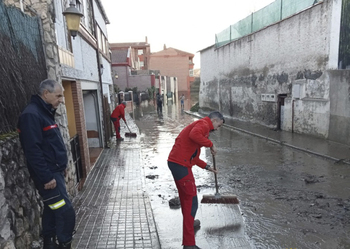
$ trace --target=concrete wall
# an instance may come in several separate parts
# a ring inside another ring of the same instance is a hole
[[[329,70],[330,88],[330,116],[329,135],[329,139],[332,140],[349,145],[350,145],[350,70]]]
[[[129,78],[129,88],[132,88],[137,87],[137,90],[140,91],[147,91],[148,88],[151,88],[151,75],[130,75]],[[121,90],[126,90],[124,89],[123,89]]]
[[[94,48],[81,37],[77,36],[74,40],[72,40],[73,49],[75,65],[75,68],[65,67],[64,76],[70,78],[84,80],[95,81],[99,85],[99,78],[97,64],[97,57],[95,48]]]
[[[126,66],[115,66],[114,68],[113,66],[113,70],[117,75],[118,73],[118,79],[114,79],[115,84],[119,87],[119,90],[124,91],[128,87],[129,83],[129,74],[130,76],[129,68]],[[130,89],[130,86],[129,87]]]
[[[278,125],[278,94],[286,94],[288,98],[282,111],[284,111],[283,129],[320,136],[327,137],[329,125],[329,82],[326,70],[337,66],[338,40],[334,35],[339,34],[341,4],[341,0],[325,0],[325,1],[284,20],[217,49],[213,45],[201,51],[201,81],[199,99],[200,107],[220,110],[224,115],[251,121],[274,127]],[[274,95],[277,101],[262,101],[262,94]],[[298,96],[293,90],[295,86],[301,84],[300,90],[302,96]],[[292,123],[292,110],[294,111],[293,124]]]

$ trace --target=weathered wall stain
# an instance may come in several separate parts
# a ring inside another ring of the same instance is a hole
[[[276,79],[277,77],[277,81],[279,82],[279,84],[287,83],[288,81],[288,74],[284,72],[280,73],[282,74],[277,74]]]
[[[318,70],[314,71],[308,70],[305,69],[304,73],[304,77],[307,79],[310,79],[315,80],[322,76],[322,71]]]
[[[256,87],[256,83],[257,77],[254,73],[251,77],[252,86],[255,87]]]
[[[234,113],[233,108],[233,106],[232,93],[231,88],[229,92],[230,94],[229,109],[229,113],[231,117],[232,117]],[[350,92],[350,87],[349,90]]]
[[[322,68],[326,67],[327,64],[329,60],[329,56],[327,55],[323,57],[319,57],[317,60],[317,66],[318,68]]]
[[[233,70],[228,74],[221,74],[221,77],[202,84],[203,90],[206,94],[206,98],[210,104],[205,107],[214,109],[218,107],[223,114],[244,119],[254,120],[271,126],[277,126],[277,102],[270,103],[266,102],[261,103],[261,94],[269,93],[272,94],[287,94],[291,92],[291,86],[290,77],[287,73],[283,72],[271,74],[268,73],[268,69],[266,66],[259,70],[249,70],[245,68],[242,68],[238,70]]]
[[[259,81],[264,81],[265,78],[263,74],[260,74],[259,77]]]
[[[305,69],[304,71],[298,71],[296,78],[297,79],[310,79],[315,80],[321,77],[322,75],[323,74],[321,70],[319,70],[313,71],[309,69]]]
[[[220,48],[209,47],[201,51],[201,77],[208,82],[214,78],[218,78],[218,85],[206,86],[207,90],[211,87],[221,89],[224,79],[229,77],[232,94],[226,98],[223,91],[220,96],[221,103],[216,96],[206,97],[206,89],[200,97],[200,106],[213,106],[209,99],[219,104],[223,113],[231,116],[233,107],[233,117],[269,125],[277,125],[278,111],[278,95],[282,94],[286,97],[284,102],[281,128],[285,130],[291,130],[292,122],[296,121],[294,129],[301,133],[309,133],[322,136],[327,136],[329,120],[329,91],[331,80],[326,73],[329,68],[337,65],[329,48],[334,45],[330,36],[333,34],[334,12],[337,16],[341,10],[341,1],[334,1],[328,0],[303,11],[274,25],[268,27],[253,34],[234,41]],[[299,105],[296,109],[295,120],[291,121],[294,98]],[[349,100],[349,85],[343,91]],[[299,80],[305,80],[302,82],[295,82]],[[220,70],[212,70],[216,67]],[[319,20],[314,22],[309,20]]]
[[[304,75],[303,72],[300,71],[297,73],[296,80],[300,79],[304,79]]]

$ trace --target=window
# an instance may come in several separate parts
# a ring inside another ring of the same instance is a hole
[[[101,27],[97,27],[97,38],[96,36],[98,43],[98,47],[101,52],[106,56],[108,57],[109,56],[109,52],[108,41],[107,39],[100,28]]]
[[[190,69],[189,72],[189,76],[191,77],[195,76],[193,74],[193,69]]]
[[[83,12],[83,10],[81,0],[76,0],[76,7],[82,14]]]

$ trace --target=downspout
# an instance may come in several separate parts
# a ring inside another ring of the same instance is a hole
[[[294,131],[294,103],[295,101],[293,97],[292,102],[292,134]]]
[[[96,44],[97,45],[96,49],[96,53],[98,68],[98,74],[100,86],[101,95],[102,107],[103,108],[102,113],[102,118],[103,122],[102,126],[104,138],[103,140],[104,142],[104,147],[108,147],[107,144],[106,125],[104,124],[106,119],[105,120],[104,110],[106,110],[104,101],[103,88],[101,65],[103,65],[101,63],[99,49],[99,43],[97,35],[97,24],[95,18],[95,14],[94,9],[93,0],[90,0],[91,6],[92,15],[94,30],[94,35],[97,41]]]
[[[131,47],[128,48],[127,60],[126,64],[127,66],[125,67],[126,81],[127,87],[129,90],[129,75],[128,68],[131,67],[132,67],[131,51]]]
[[[126,83],[128,90],[129,88],[129,80],[128,67],[128,63],[126,67],[125,68],[126,73],[125,71],[126,76],[126,80],[127,82],[126,81],[127,85]]]
[[[20,0],[20,8],[23,13],[24,13],[23,0]]]

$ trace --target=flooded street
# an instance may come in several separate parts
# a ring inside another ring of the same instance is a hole
[[[350,202],[349,165],[337,164],[319,157],[266,141],[262,139],[226,128],[222,128],[209,136],[217,148],[216,164],[219,170],[218,179],[220,193],[237,194],[240,205],[217,205],[199,204],[197,216],[202,222],[201,229],[197,231],[196,238],[198,246],[205,248],[234,248],[236,242],[230,241],[230,237],[248,239],[249,243],[246,248],[350,248]],[[176,188],[167,165],[167,158],[176,137],[185,126],[198,119],[183,112],[175,105],[166,106],[163,110],[163,118],[159,118],[153,105],[144,104],[131,114],[140,130],[142,153],[146,186],[160,235],[169,238],[162,248],[181,248],[182,218],[180,209],[171,209],[168,204],[169,200],[177,196]],[[203,194],[215,194],[214,178],[213,174],[194,166],[193,170],[198,190],[198,199],[201,200]],[[212,165],[212,159],[209,150],[202,150],[201,158]]]

